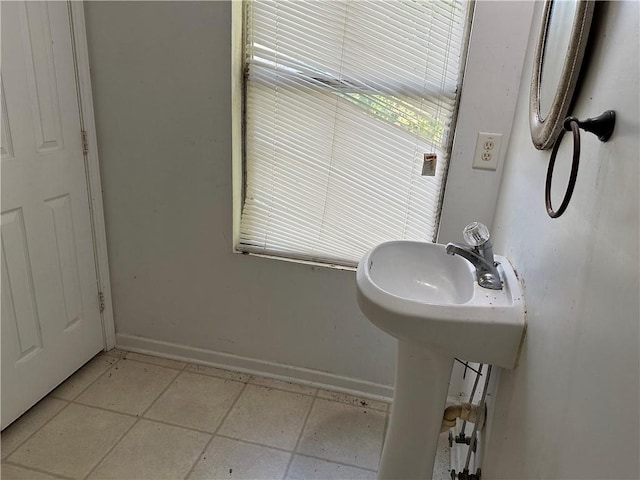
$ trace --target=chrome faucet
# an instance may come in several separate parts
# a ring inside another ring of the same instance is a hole
[[[469,246],[464,245],[457,243],[451,243],[447,244],[446,249],[447,254],[454,255],[459,255],[467,260],[475,267],[477,281],[480,286],[485,288],[498,290],[502,289],[502,284],[497,267],[498,263],[494,261],[492,246],[488,228],[484,225],[478,222],[473,222],[465,227],[463,231],[463,235]]]

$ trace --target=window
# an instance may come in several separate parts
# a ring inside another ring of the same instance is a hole
[[[458,1],[346,1],[256,1],[246,5],[244,37],[244,196],[237,246],[238,250],[353,266],[372,245],[391,239],[435,240],[461,82],[461,74],[469,28],[470,2]],[[434,176],[422,176],[423,155],[436,153],[437,167]]]

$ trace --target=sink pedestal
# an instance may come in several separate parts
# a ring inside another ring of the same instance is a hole
[[[378,473],[378,479],[431,479],[438,441],[454,360],[452,356],[440,354],[410,342],[399,340],[398,347],[395,388],[389,427],[386,436]]]

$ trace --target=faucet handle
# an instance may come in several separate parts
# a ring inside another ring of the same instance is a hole
[[[489,240],[490,236],[489,229],[483,224],[479,222],[472,222],[464,228],[463,232],[463,236],[465,240],[470,246],[474,247],[478,247],[483,245]]]

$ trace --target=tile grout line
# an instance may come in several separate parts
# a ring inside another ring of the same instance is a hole
[[[16,452],[20,448],[55,418],[59,415],[71,405],[77,397],[96,382],[116,365],[120,359],[116,357],[116,361],[106,370],[95,379],[89,385],[70,400],[65,399],[53,396],[51,396],[52,391],[37,403],[39,403],[45,398],[49,397],[56,400],[66,402],[66,405],[57,412],[32,433],[28,436],[8,453],[3,462]],[[74,376],[85,365],[95,358],[95,356],[87,362],[69,377],[62,382],[59,386],[65,383],[70,378]],[[47,474],[56,475],[51,472],[43,471],[49,473]],[[96,356],[101,354],[99,352]],[[20,464],[15,464],[21,466]],[[19,421],[20,417],[17,420]]]
[[[185,363],[183,367],[179,368],[162,365],[140,359],[129,359],[125,357],[129,353],[135,353],[139,355],[154,358],[166,359],[165,357],[157,356],[122,350],[122,356],[109,355],[111,354],[104,352],[107,355],[120,359],[125,359],[133,362],[144,363],[165,368],[189,372],[194,374],[247,384],[292,393],[313,397],[317,397],[321,399],[353,406],[372,409],[382,412],[388,412],[392,403],[382,400],[372,400],[364,397],[329,389],[331,388],[323,388],[302,383],[254,374],[239,372],[222,368],[182,361],[167,359],[168,360]],[[287,389],[277,386],[272,386],[262,385],[253,381],[258,378],[261,378],[314,389],[316,393],[309,393],[296,391]],[[355,404],[347,401],[343,401],[328,397],[319,395],[320,391],[341,395],[368,402],[373,401],[385,404],[385,408],[374,407],[370,405]],[[215,369],[223,372],[227,372],[231,375],[238,375],[247,377],[247,380],[236,379],[221,375],[206,373],[200,371],[187,369],[189,367],[202,367]]]
[[[154,399],[149,407],[139,414],[131,413],[92,404],[83,402],[83,401],[76,399],[68,402],[74,404],[97,409],[104,411],[134,418],[142,418],[153,405],[155,404],[159,397]],[[145,419],[156,422],[172,426],[176,426],[202,433],[211,433],[206,431],[171,423],[163,420],[158,420],[145,417]],[[174,370],[178,372],[176,376],[171,381],[168,386],[163,389],[158,396],[162,396],[178,377],[182,371]],[[243,383],[241,382],[232,381],[235,383]]]
[[[246,390],[247,388],[248,382],[243,384],[244,385],[231,405],[226,413],[223,417],[213,433],[210,433],[211,437],[200,452],[189,470],[183,478],[185,480],[189,478],[211,444],[227,418],[235,406],[239,399]]]
[[[389,407],[390,405],[385,402],[376,400],[372,400],[354,395],[323,389],[318,389],[327,392],[342,395],[346,397],[350,397],[356,400],[355,404],[354,402],[339,400],[335,398],[328,396],[320,396],[318,393],[318,399],[325,400],[350,406],[359,408],[372,410],[384,413],[388,412]],[[386,406],[382,408],[376,406],[372,406],[369,402],[373,402],[382,403]]]
[[[297,442],[293,452],[294,454],[312,458],[326,462],[369,471],[376,473],[379,470],[365,467],[360,465],[352,464],[322,457],[307,453],[298,452],[299,444],[307,424],[310,413],[309,414],[305,420],[302,433]],[[358,408],[363,408],[355,405],[321,397],[315,396],[312,407],[316,404],[316,400],[323,400],[332,403],[337,403],[351,407]],[[388,421],[389,416],[388,412],[372,409],[371,410],[385,415],[385,428]],[[386,430],[383,429],[383,433],[382,442],[378,456],[378,462],[379,462],[383,444],[384,444],[384,435],[386,435]],[[291,461],[287,468],[287,475],[290,468]],[[282,479],[285,480],[286,476]]]
[[[52,396],[50,398],[67,403],[60,410],[14,448],[5,458],[2,462],[24,468],[35,468],[20,463],[6,461],[11,455],[55,418],[72,404],[96,409],[136,419],[133,423],[90,471],[85,478],[88,478],[128,433],[133,429],[140,419],[144,419],[169,426],[177,427],[204,434],[215,436],[222,425],[222,423],[246,388],[250,384],[257,387],[276,390],[288,393],[294,393],[306,396],[315,396],[318,392],[318,388],[313,395],[302,392],[294,392],[276,387],[267,386],[250,383],[255,377],[251,375],[228,371],[232,373],[238,373],[250,377],[246,381],[236,380],[225,377],[205,374],[186,369],[190,365],[195,365],[186,362],[181,368],[169,367],[126,357],[128,351],[118,356],[102,352],[97,355],[103,354],[115,360],[108,368],[70,399]],[[158,400],[171,386],[183,371],[201,376],[242,384],[243,387],[214,433],[160,420],[145,418],[146,414]],[[142,365],[150,365],[178,372],[168,385],[163,389],[147,408],[141,414],[134,414],[104,407],[90,404],[78,400],[80,396],[123,361],[127,361]],[[257,445],[275,449],[290,453],[292,451],[271,446],[255,443]],[[61,476],[56,473],[41,469],[41,473]],[[205,447],[205,451],[212,440],[211,438]],[[243,441],[232,437],[225,437],[234,440]],[[77,371],[69,377],[70,378],[77,373]]]
[[[126,353],[137,353],[127,351],[121,358],[129,361],[147,364],[177,370],[184,371],[198,375],[246,384],[285,392],[298,394],[322,399],[361,408],[367,408],[382,412],[387,412],[389,408],[389,404],[380,400],[375,400],[381,403],[385,403],[385,408],[374,407],[370,405],[365,406],[348,402],[326,397],[319,396],[320,391],[343,395],[367,402],[372,401],[364,397],[361,397],[324,388],[316,387],[300,383],[275,378],[223,369],[224,368],[210,367],[234,375],[247,376],[246,380],[230,378],[226,376],[207,373],[187,368],[190,367],[203,367],[203,365],[186,362],[182,368],[171,367],[138,359],[130,359],[126,358]],[[301,392],[283,388],[278,386],[264,385],[255,382],[256,378],[261,378],[315,389],[314,393]],[[146,355],[155,358],[165,358],[163,357],[155,357]],[[142,356],[147,354],[138,354]]]
[[[152,402],[149,407],[142,412],[138,414],[123,411],[109,408],[84,402],[78,399],[79,395],[75,399],[67,402],[86,407],[97,409],[103,411],[133,418],[141,418],[155,403],[159,397],[155,398]],[[180,374],[180,372],[176,370],[178,372],[174,378],[170,380],[169,386],[165,387],[159,394],[160,397],[165,392],[177,378]]]
[[[2,461],[2,465],[6,465],[18,467],[27,470],[52,476],[52,475],[56,477],[56,479],[67,480],[75,480],[71,477],[68,477],[64,475],[59,474],[55,474],[42,468],[30,466],[26,466],[22,464],[5,460]]]
[[[257,442],[246,440],[223,434],[217,433],[215,436],[219,438],[227,439],[232,441],[274,450],[284,453],[289,453],[314,459],[329,463],[337,464],[342,466],[364,470],[376,473],[377,470],[357,465],[320,457],[312,454],[297,452],[274,446]]]
[[[199,372],[191,370],[185,370],[187,372],[211,378],[215,378],[224,380],[246,384],[258,387],[302,395],[309,397],[315,397],[319,389],[316,387],[308,387],[313,388],[317,391],[314,394],[289,390],[276,386],[264,385],[257,383],[252,383],[256,376],[242,373],[240,372],[233,372],[229,370],[224,370],[226,371],[242,375],[246,375],[252,377],[247,380],[238,380],[221,376]],[[271,379],[268,377],[260,377],[268,380],[281,381],[276,379]],[[296,385],[304,385],[293,382],[287,382]],[[196,364],[189,364],[192,365],[199,366]]]
[[[250,379],[246,380],[230,378],[222,375],[216,375],[204,373],[197,371],[191,370],[187,370],[185,367],[185,372],[191,373],[197,375],[209,378],[214,378],[222,380],[240,383],[245,384],[245,385],[250,383]],[[239,372],[236,372],[240,375],[246,375]],[[193,365],[197,366],[198,365],[192,364],[187,365]],[[235,372],[228,371],[232,373],[237,373]]]
[[[229,435],[217,433],[215,436],[225,439],[232,440],[232,441],[265,448],[275,450],[284,453],[292,453],[292,450],[290,450],[283,448],[270,445],[264,444],[257,442],[234,437]]]
[[[96,357],[94,357],[77,370],[69,377],[51,392],[47,395],[60,400],[65,400],[69,402],[73,402],[81,395],[92,386],[100,379],[115,367],[119,363],[121,359],[113,356],[108,356],[111,358],[115,358],[116,360],[114,363],[110,364],[108,368],[92,381],[84,388],[70,399],[66,399],[52,395],[58,387],[62,386],[67,381],[77,374],[80,370]]]
[[[163,365],[158,363],[155,363],[150,361],[146,361],[143,359],[137,359],[127,358],[127,353],[136,353],[134,352],[126,352],[119,360],[124,360],[132,362],[155,366],[169,369],[179,371],[184,371],[189,364],[184,362],[186,364],[179,368],[174,366]],[[164,358],[162,357],[155,357],[148,355],[146,355],[152,358]],[[143,355],[142,353],[137,355]],[[169,358],[165,360],[170,360]]]
[[[91,405],[92,404],[83,403],[79,401],[71,401],[68,403],[80,406],[85,407],[91,408],[110,413],[114,413],[123,416],[129,417],[134,419],[139,417],[139,415],[124,412],[99,406]]]
[[[374,473],[377,473],[377,470],[352,464],[346,463],[344,462],[331,460],[310,454],[296,452],[296,455],[322,461],[328,463],[336,464],[341,466],[363,470]]]
[[[115,448],[122,440],[139,422],[141,417],[138,417],[132,424],[117,440],[111,448],[107,449],[106,453],[103,455],[83,478],[83,479],[87,479],[96,469],[104,460]]]
[[[137,359],[130,359],[125,357],[127,356],[122,356],[124,357],[119,360],[121,361],[128,362],[141,365],[148,365],[166,369],[173,371],[180,372],[184,371],[186,364],[184,367],[180,368],[172,367],[149,362],[141,361]]]
[[[314,406],[316,403],[320,389],[317,389],[303,423],[294,447],[291,453],[291,456],[288,463],[282,478],[282,480],[286,479],[289,473],[290,468],[294,458],[297,452],[297,449],[301,440],[307,425],[310,416]]]
[[[327,388],[317,387],[301,383],[264,376],[233,371],[215,367],[210,367],[232,374],[247,376],[248,380],[242,380],[230,378],[223,375],[219,375],[201,372],[201,371],[187,369],[188,366],[199,367],[204,367],[199,364],[188,363],[184,370],[188,372],[203,376],[238,382],[260,387],[308,396],[352,406],[360,408],[367,408],[381,412],[387,412],[389,408],[390,404],[381,400],[372,400],[368,398],[341,392]],[[263,385],[254,381],[258,378],[279,382],[288,383],[302,387],[315,389],[315,393],[309,393],[283,388],[279,386]],[[320,391],[347,396],[359,401],[355,403],[347,401],[343,401],[327,396],[319,396]],[[371,406],[370,404],[362,405],[360,401],[369,402],[373,401],[385,404],[384,408]]]
[[[67,409],[72,402],[55,398],[57,400],[66,402],[66,405],[64,406],[49,419],[44,422],[41,426],[28,436],[21,442],[12,450],[6,456],[2,461],[3,464],[8,461],[9,457],[15,453],[27,442],[42,429],[62,412]],[[9,463],[13,463],[20,466],[24,465],[14,462],[7,462]]]
[[[220,375],[213,375],[188,369],[190,366],[197,367],[198,365],[187,362],[180,368],[147,362],[142,359],[132,359],[126,358],[127,351],[118,356],[104,352],[100,353],[116,360],[108,368],[69,400],[57,397],[50,397],[67,403],[61,409],[18,445],[5,458],[7,459],[62,412],[72,404],[93,408],[129,417],[136,419],[133,423],[117,440],[98,461],[84,478],[88,478],[104,461],[121,442],[128,433],[143,419],[166,425],[180,428],[211,436],[191,467],[185,478],[189,477],[216,436],[292,454],[291,455],[284,474],[284,479],[288,475],[314,406],[318,398],[328,401],[356,407],[360,405],[331,398],[320,397],[321,390],[325,392],[334,392],[330,390],[316,388],[313,394],[286,389],[276,386],[263,385],[253,382],[258,378],[263,378],[269,380],[269,378],[221,369],[222,371],[248,376],[247,381],[237,380]],[[218,434],[224,422],[235,406],[237,402],[247,388],[247,385],[294,394],[305,396],[313,398],[297,439],[294,449],[290,450]],[[182,372],[186,372],[211,378],[243,384],[242,388],[213,433],[161,420],[147,419],[145,415],[175,382]],[[83,403],[77,399],[124,359],[135,364],[150,365],[178,372],[169,383],[142,413],[137,415]],[[373,472],[377,471],[364,467],[326,459],[309,454],[300,453],[300,455],[322,461]],[[3,463],[44,473],[54,475],[58,475],[46,470],[41,470],[4,459]],[[386,406],[386,411],[368,407],[372,410],[385,414],[385,428],[383,434],[383,439],[388,427],[390,406]],[[343,394],[357,399],[360,398],[352,395]],[[294,385],[299,385],[295,382],[288,382]]]
[[[126,436],[144,417],[144,415],[166,391],[175,381],[182,371],[178,370],[173,370],[178,372],[176,374],[167,385],[156,397],[149,405],[147,408],[138,415],[133,423],[118,439],[107,451],[83,478],[84,480],[88,479],[91,475],[104,461]],[[122,412],[113,412],[118,413],[122,414]]]

